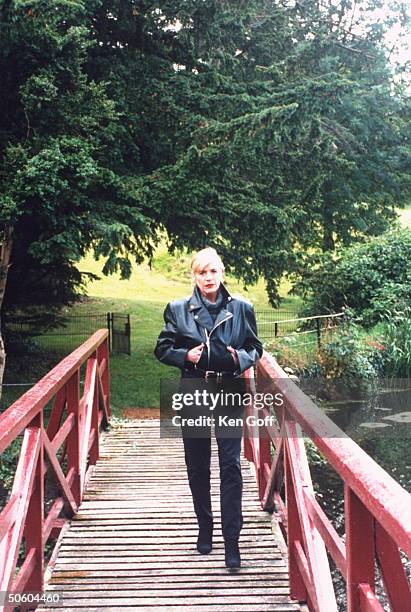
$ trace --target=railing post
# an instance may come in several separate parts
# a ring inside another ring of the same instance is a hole
[[[35,551],[35,563],[33,571],[29,579],[24,588],[27,592],[31,591],[42,592],[44,589],[44,506],[44,449],[43,444],[41,441],[35,472],[33,486],[27,513],[29,520],[26,524],[24,533],[26,556],[33,548]],[[42,430],[43,428],[43,410],[33,420],[32,425]]]
[[[91,428],[90,435],[93,435],[93,440],[92,445],[90,449],[89,459],[89,463],[95,465],[99,457],[99,411],[98,394],[99,392],[98,379],[96,376],[92,409],[91,424]]]
[[[364,583],[369,585],[373,592],[375,588],[375,572],[374,567],[375,551],[374,528],[374,518],[355,494],[346,483],[344,489],[345,515],[346,545],[347,569],[347,606],[348,612],[361,612],[360,599],[359,584]]]
[[[74,422],[73,427],[67,438],[67,464],[68,473],[72,468],[74,471],[74,476],[71,488],[76,504],[79,505],[81,500],[81,486],[80,463],[80,457],[81,443],[80,438],[81,434],[80,427],[80,409],[79,386],[79,369],[71,377],[67,383],[66,387],[67,407],[67,415],[74,414]]]
[[[112,313],[108,312],[107,315],[107,319],[108,339],[108,343],[109,351],[111,351],[112,335]]]
[[[250,434],[251,428],[244,424],[243,433],[243,440],[244,456],[247,460],[252,462],[254,460],[252,440],[251,442],[250,438]],[[251,384],[252,379],[250,370],[246,370],[244,374],[245,384],[245,389],[247,393],[253,395],[255,385]],[[247,405],[245,409],[245,418],[252,414],[252,406]]]
[[[404,610],[411,610],[411,592],[408,577],[401,559],[399,548],[384,528],[377,522],[375,524],[375,535],[376,549],[379,566],[383,579],[386,593],[390,603],[391,609],[395,612],[401,612]]]
[[[98,365],[105,359],[106,366],[103,373],[101,378],[102,382],[103,391],[108,412],[109,417],[110,415],[110,383],[109,360],[110,347],[109,344],[109,339],[107,338],[100,346],[97,351],[98,361]]]
[[[248,427],[244,427],[244,436],[243,440],[244,444],[244,457],[249,461],[253,461],[253,455],[252,444],[250,440],[250,430]]]
[[[290,594],[292,598],[301,601],[307,601],[307,591],[299,570],[295,552],[295,542],[303,543],[303,536],[298,511],[298,507],[294,489],[294,485],[292,477],[292,472],[290,464],[290,458],[288,450],[288,439],[284,440],[284,463],[286,504],[287,518],[287,526],[288,564],[289,568]]]
[[[264,426],[258,426],[259,444],[259,461],[258,478],[259,498],[262,505],[264,496],[264,495],[268,481],[265,466],[271,467],[271,448],[270,439],[267,430]],[[258,410],[256,415],[258,419]]]

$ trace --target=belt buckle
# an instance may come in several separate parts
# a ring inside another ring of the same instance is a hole
[[[215,372],[211,370],[208,370],[206,371],[205,372],[204,378],[207,382],[210,375],[215,373]]]

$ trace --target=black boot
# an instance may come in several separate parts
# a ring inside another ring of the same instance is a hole
[[[241,564],[241,559],[240,555],[238,539],[230,539],[225,541],[225,563],[226,567],[232,569],[236,568],[240,568]]]
[[[209,526],[200,526],[198,535],[197,544],[197,549],[200,554],[207,554],[211,552],[212,548],[212,543],[213,525]]]

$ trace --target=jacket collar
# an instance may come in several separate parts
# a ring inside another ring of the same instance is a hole
[[[193,313],[196,320],[201,326],[207,328],[209,331],[230,314],[226,309],[226,304],[232,300],[232,297],[224,285],[220,283],[220,290],[223,294],[223,305],[213,326],[211,317],[200,296],[200,291],[198,287],[195,287],[192,295],[189,300],[189,306],[188,304],[189,312]]]
[[[204,304],[202,300],[199,288],[196,285],[189,300],[189,310],[191,311],[200,308],[204,307]],[[223,293],[223,303],[224,305],[227,301],[232,301],[232,297],[226,288],[221,282],[219,290]]]

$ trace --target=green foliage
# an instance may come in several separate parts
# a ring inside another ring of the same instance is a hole
[[[131,210],[128,182],[112,170],[112,149],[122,130],[119,111],[107,92],[108,84],[101,79],[97,82],[87,71],[90,49],[98,43],[92,39],[84,3],[61,1],[57,12],[55,2],[39,2],[7,3],[2,9],[0,28],[2,43],[0,50],[0,71],[4,85],[0,94],[3,111],[0,121],[0,189],[6,205],[0,209],[0,222],[14,227],[12,262],[5,297],[5,309],[34,304],[46,304],[51,307],[71,302],[83,289],[85,280],[74,265],[92,245],[107,256],[106,272],[118,268],[126,276],[129,272],[128,252],[144,253],[144,236],[151,234],[155,243],[155,227],[152,219],[147,218],[135,200]],[[133,238],[134,234],[142,236],[138,249]]]
[[[29,302],[63,304],[80,292],[82,279],[74,264],[90,247],[106,258],[104,273],[130,274],[130,260],[151,259],[161,229],[167,232],[170,249],[196,249],[208,244],[220,249],[228,269],[249,284],[264,276],[273,303],[278,299],[278,286],[284,272],[299,274],[310,265],[312,253],[383,231],[394,217],[393,206],[409,201],[410,182],[406,164],[409,103],[401,77],[389,64],[383,38],[389,19],[376,25],[373,13],[379,0],[364,1],[354,17],[350,3],[269,3],[257,0],[217,3],[200,0],[136,3],[132,0],[34,1],[4,2],[0,10],[0,73],[1,77],[0,158],[1,222],[14,225],[13,264],[5,300],[7,308]],[[400,7],[393,7],[389,22],[400,24],[403,17]]]
[[[387,320],[384,327],[384,340],[386,347],[384,354],[385,371],[388,376],[407,377],[411,378],[411,306],[402,310],[397,310],[386,316]]]
[[[361,316],[365,325],[372,325],[383,317],[385,313],[395,306],[411,306],[411,268],[409,264],[411,260],[411,231],[407,229],[393,229],[376,238],[370,239],[361,244],[352,246],[340,252],[340,257],[334,260],[327,255],[319,259],[319,264],[305,275],[304,280],[297,285],[297,291],[306,298],[307,304],[303,311],[305,315],[339,311],[345,307],[351,308],[357,316]]]
[[[310,466],[324,466],[328,464],[328,463],[323,454],[319,450],[312,440],[306,436],[304,439],[304,443],[307,456]]]
[[[334,336],[332,341],[321,346],[318,351],[317,360],[319,367],[316,374],[327,379],[341,379],[358,381],[364,379],[372,379],[378,376],[382,371],[383,364],[382,351],[383,347],[375,343],[369,343],[365,342],[360,328],[350,317],[345,322],[341,324]]]
[[[275,358],[282,367],[289,367],[294,371],[303,371],[315,362],[317,355],[317,339],[315,330],[309,334],[302,334],[293,330],[289,330],[285,335],[265,344],[264,348]]]
[[[20,452],[21,443],[21,439],[14,440],[0,456],[0,495],[2,496],[4,492],[10,490],[14,479],[17,464]]]
[[[370,308],[364,310],[363,315],[364,320],[368,323],[378,320],[384,320],[391,318],[391,313],[400,312],[408,312],[411,298],[411,284],[406,278],[406,282],[402,282],[386,281],[381,287],[376,287],[374,295],[371,299],[371,304]]]

